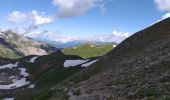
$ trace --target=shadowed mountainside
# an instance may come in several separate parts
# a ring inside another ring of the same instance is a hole
[[[169,100],[170,98],[170,61],[170,17],[148,28],[138,32],[128,38],[108,53],[100,58],[84,59],[78,56],[65,55],[60,51],[55,52],[49,55],[39,56],[29,56],[19,59],[10,61],[9,59],[1,58],[2,59],[1,63],[4,64],[13,63],[17,61],[18,63],[16,67],[26,68],[28,73],[31,74],[26,78],[35,84],[35,88],[25,91],[23,87],[18,88],[17,91],[14,89],[11,94],[18,100],[27,100],[142,100],[153,100],[157,99],[162,100]],[[33,58],[36,57],[38,58],[33,62],[27,61]],[[14,69],[8,69],[8,70],[17,71]],[[5,71],[2,67],[0,71]],[[89,66],[83,67],[84,64]],[[78,60],[78,64],[75,65],[75,61],[77,63]],[[7,74],[11,74],[6,72],[5,72]]]
[[[110,100],[125,100],[129,99],[134,100],[139,99],[150,100],[161,99],[166,100],[170,99],[170,79],[169,81],[170,73],[170,27],[169,29],[170,23],[170,18],[162,21],[148,28],[138,32],[124,41],[120,44],[113,50],[104,56],[97,62],[89,67],[83,70],[69,78],[60,84],[56,85],[53,89],[56,93],[50,100],[61,100],[60,95],[57,95],[58,91],[64,91],[65,95],[69,96],[69,100],[105,100],[103,99]]]

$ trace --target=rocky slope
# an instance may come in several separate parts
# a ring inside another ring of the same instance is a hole
[[[113,50],[104,56],[97,62],[89,67],[72,76],[66,80],[52,88],[51,90],[55,91],[52,98],[49,100],[63,100],[58,93],[62,91],[63,95],[65,95],[70,100],[169,100],[170,98],[170,40],[170,18],[166,19],[148,28],[138,32],[124,41]]]
[[[43,55],[56,51],[54,50],[58,50],[55,47],[51,46],[48,45],[48,44],[40,42],[36,42],[32,40],[29,38],[22,36],[19,35],[9,30],[8,31],[2,32],[0,32],[0,55],[1,57],[14,58],[21,57],[29,55]]]

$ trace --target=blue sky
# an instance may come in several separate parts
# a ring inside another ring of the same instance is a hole
[[[31,25],[36,27],[35,29],[28,31],[31,33],[41,32],[43,30],[47,30],[51,32],[59,33],[65,36],[70,36],[75,37],[73,36],[83,37],[99,35],[109,35],[113,33],[113,30],[121,34],[117,36],[122,35],[128,32],[130,35],[138,31],[147,27],[157,21],[161,19],[166,13],[169,18],[170,7],[169,9],[170,4],[170,0],[28,0],[1,0],[0,7],[0,12],[1,20],[0,18],[1,25],[0,23],[0,28],[7,28],[15,30],[15,31],[19,29],[23,31],[28,27],[32,26]],[[34,16],[39,16],[43,22],[32,22],[37,20]],[[13,12],[18,12],[16,16],[12,15]],[[27,17],[27,18],[19,17],[22,15]],[[64,6],[71,4],[73,6]],[[33,16],[33,18],[28,18],[29,17]],[[18,17],[21,18],[18,21]],[[33,10],[35,11],[33,14]]]

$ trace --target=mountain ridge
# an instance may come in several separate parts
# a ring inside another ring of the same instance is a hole
[[[112,44],[110,43],[117,45],[118,43],[110,41],[107,41],[107,39],[102,40],[93,38],[92,37],[88,37],[83,39],[84,38],[74,38],[62,36],[63,35],[59,34],[47,31],[48,30],[43,30],[42,32],[38,33],[30,33],[24,34],[24,36],[29,37],[35,40],[36,41],[45,42],[53,46],[60,48],[67,48],[76,46],[81,45],[86,43],[99,44]],[[110,37],[112,37],[111,35]]]
[[[120,44],[113,50],[104,56],[97,62],[86,69],[83,70],[72,76],[62,83],[53,88],[53,90],[58,91],[66,89],[66,94],[64,94],[69,96],[69,100],[101,100],[105,99],[114,100],[122,100],[131,99],[129,100],[138,99],[146,99],[146,100],[159,98],[160,99],[164,98],[168,99],[170,93],[164,82],[170,82],[166,79],[169,75],[170,70],[168,66],[170,61],[169,51],[170,47],[169,48],[170,39],[169,41],[170,35],[170,31],[169,27],[170,23],[170,18],[167,19],[162,21],[148,28],[138,32],[125,40]],[[55,96],[50,100],[60,100],[60,97]],[[71,83],[75,83],[72,86]]]
[[[2,32],[0,32],[0,44],[1,44],[0,48],[1,48],[0,50],[1,54],[0,56],[5,57],[12,58],[16,58],[25,56],[30,55],[44,55],[55,51],[58,50],[58,49],[45,43],[41,42],[42,43],[34,41],[32,39],[22,36],[19,35],[9,30]],[[7,52],[8,50],[8,54]]]
[[[72,55],[66,55],[60,50],[50,54],[51,55],[35,56],[29,56],[15,60],[11,60],[2,58],[0,70],[6,74],[1,75],[0,79],[5,79],[2,77],[7,77],[7,80],[5,80],[5,84],[9,83],[11,83],[10,75],[16,75],[21,78],[28,75],[25,80],[25,84],[17,89],[12,91],[1,91],[0,99],[5,96],[12,96],[17,100],[35,100],[153,100],[157,99],[164,100],[169,100],[170,96],[170,77],[170,27],[169,29],[170,22],[170,18],[169,18],[136,33],[122,42],[111,51],[105,55],[101,57],[84,59],[78,56]],[[28,85],[32,85],[36,86],[31,89],[29,89]],[[23,69],[24,67],[27,73],[23,74]],[[28,79],[31,84],[27,83]],[[4,83],[3,80],[1,84],[4,84]],[[13,71],[16,73],[11,73]]]

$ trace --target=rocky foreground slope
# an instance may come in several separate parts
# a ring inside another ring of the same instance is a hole
[[[170,98],[170,18],[160,22],[148,28],[138,32],[124,41],[113,50],[101,58],[99,61],[87,68],[74,75],[61,83],[50,89],[55,91],[52,98],[49,100],[63,100],[62,97],[64,95],[70,100],[169,100]],[[62,96],[57,93],[63,93]]]
[[[2,32],[0,32],[0,55],[1,57],[12,58],[16,58],[25,56],[30,55],[44,55],[48,54],[57,50],[56,48],[45,43],[40,42],[36,42],[29,38],[22,36],[19,35],[9,30]]]

